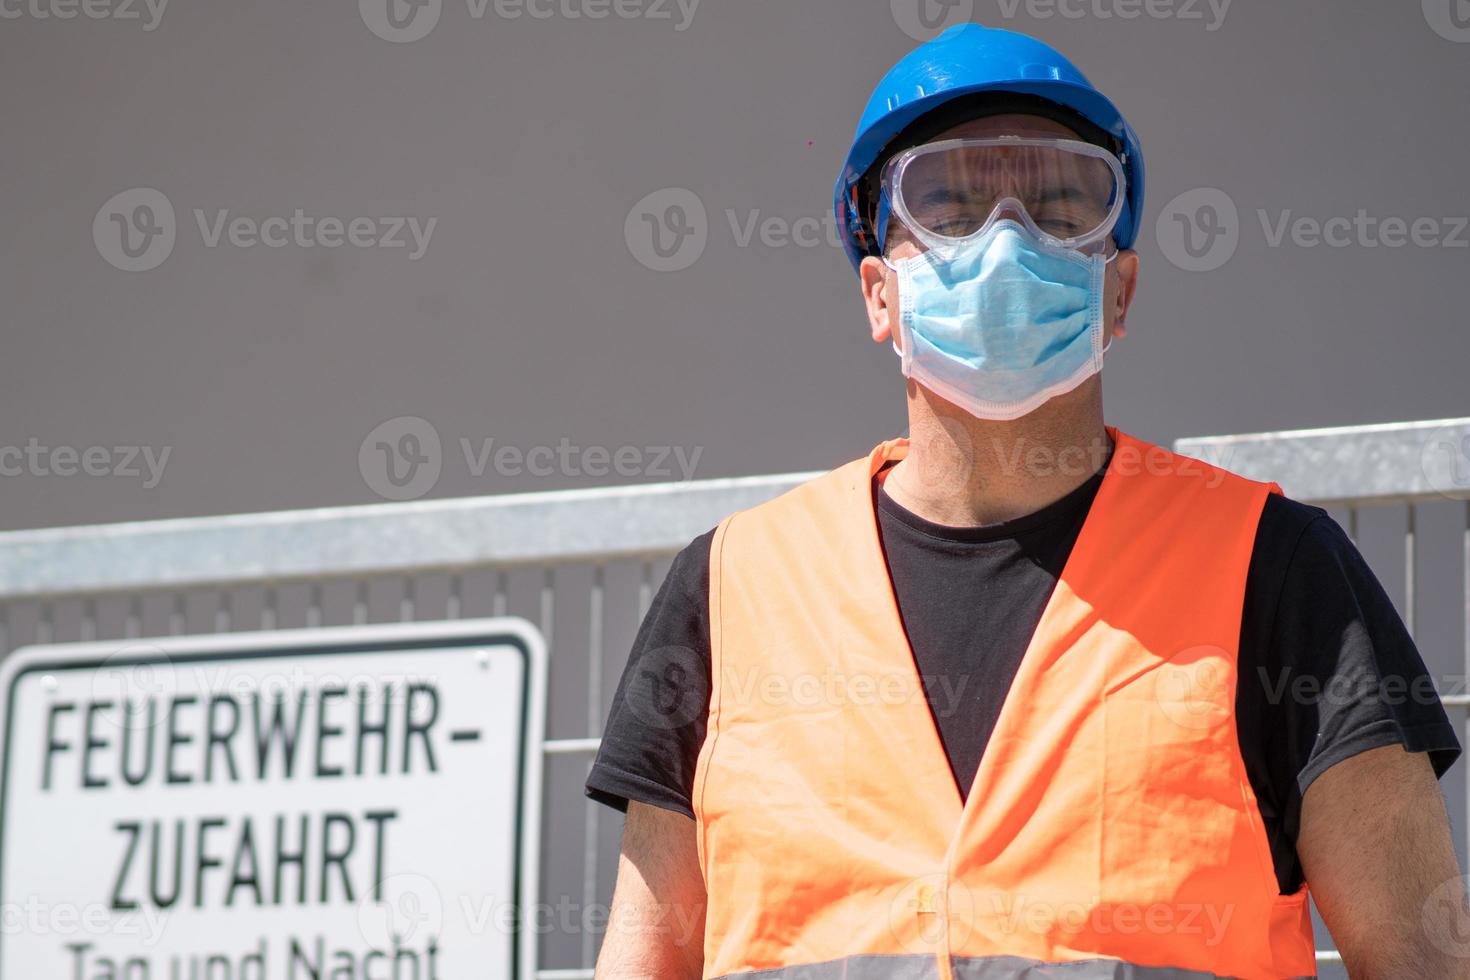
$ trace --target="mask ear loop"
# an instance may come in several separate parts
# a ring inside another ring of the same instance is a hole
[[[1121,251],[1115,246],[1112,250],[1111,254],[1106,256],[1100,266],[1098,274],[1101,281],[1095,291],[1099,308],[1097,312],[1097,344],[1101,346],[1095,353],[1097,370],[1101,371],[1106,356],[1114,341],[1114,337],[1108,337],[1104,343],[1102,339],[1106,331],[1106,312],[1101,308],[1106,298],[1106,283],[1107,267],[1116,260]]]
[[[891,187],[892,175],[902,155],[889,161],[880,184],[874,223],[875,241],[878,256],[887,268],[899,277],[898,289],[899,307],[896,326],[890,326],[890,344],[895,353],[900,357],[902,374],[908,378],[910,370],[912,345],[907,328],[907,317],[903,315],[904,304],[908,302],[909,290],[903,287],[903,275],[899,264],[892,263],[887,254],[887,238],[889,226],[896,215]],[[901,338],[903,343],[901,349],[898,342]]]
[[[903,263],[894,264],[886,254],[880,256],[881,260],[889,270],[898,276],[897,290],[899,298],[899,306],[896,326],[890,326],[890,343],[893,350],[900,358],[902,375],[906,377],[910,376],[913,346],[908,327],[909,318],[905,315],[905,306],[909,302],[912,290],[904,287]],[[899,347],[899,338],[903,343]]]
[[[911,290],[903,289],[903,276],[900,267],[888,258],[886,244],[888,228],[895,215],[890,187],[890,174],[900,158],[895,156],[886,167],[887,171],[880,185],[873,224],[877,254],[886,267],[899,277],[898,289],[899,307],[896,326],[890,326],[890,346],[900,358],[902,375],[909,377],[912,345],[907,328],[907,318],[903,314],[903,307]],[[903,343],[902,349],[898,344],[901,338]]]

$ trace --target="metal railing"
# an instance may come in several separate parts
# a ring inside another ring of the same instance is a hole
[[[0,533],[0,652],[29,643],[384,621],[518,614],[538,623],[547,641],[552,669],[546,753],[548,793],[581,799],[580,784],[595,749],[612,683],[670,556],[729,513],[755,505],[811,478],[811,473],[736,479]],[[1412,631],[1420,626],[1420,509],[1442,505],[1462,508],[1458,592],[1464,642],[1455,667],[1470,676],[1470,424],[1468,419],[1180,440],[1175,448],[1257,479],[1275,480],[1294,498],[1343,511],[1348,532],[1358,540],[1361,512],[1403,509],[1403,612]],[[547,806],[543,860],[587,909],[611,887],[606,860],[618,828],[598,806],[586,805],[573,823],[566,809]],[[547,980],[591,977],[596,930],[581,928],[574,949],[544,950],[541,960],[575,960],[578,965],[538,971]],[[1444,701],[1458,711],[1470,708],[1466,694],[1450,693]],[[579,761],[556,776],[551,765],[557,759]],[[568,853],[580,868],[563,868]],[[1470,743],[1469,712],[1462,728]]]

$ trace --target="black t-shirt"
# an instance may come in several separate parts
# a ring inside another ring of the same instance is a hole
[[[1410,636],[1383,588],[1346,535],[1325,511],[1273,494],[1263,508],[1248,574],[1241,627],[1236,714],[1241,750],[1270,841],[1281,893],[1294,893],[1304,880],[1295,848],[1302,796],[1312,781],[1335,763],[1371,748],[1394,744],[1429,753],[1436,773],[1443,774],[1458,757],[1460,746]],[[936,525],[904,509],[874,481],[879,529],[892,586],[919,673],[957,784],[966,796],[1010,685],[1102,481],[1101,472],[1065,497],[1028,517],[970,529]],[[691,794],[697,756],[704,739],[711,685],[708,602],[710,531],[679,553],[643,622],[613,702],[599,752],[586,782],[587,796],[620,809],[631,799],[693,816]]]

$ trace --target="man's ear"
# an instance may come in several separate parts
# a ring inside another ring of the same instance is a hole
[[[872,337],[875,342],[882,343],[893,337],[898,314],[897,301],[897,284],[891,281],[892,273],[888,266],[880,258],[869,256],[862,260],[859,271],[864,300]]]
[[[1126,323],[1128,314],[1136,292],[1140,267],[1140,260],[1137,252],[1131,249],[1119,250],[1113,264],[1117,281],[1113,305],[1113,337],[1126,337]]]

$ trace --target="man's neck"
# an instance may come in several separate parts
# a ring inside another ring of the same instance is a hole
[[[1033,413],[1016,420],[1000,422],[978,419],[911,382],[909,398],[910,453],[887,474],[883,488],[899,505],[925,519],[944,526],[967,527],[998,523],[1029,515],[1066,496],[1094,476],[1104,465],[1112,443],[1103,423],[1100,381],[1094,377],[1072,392],[1048,402]]]

